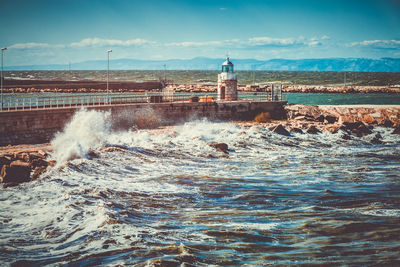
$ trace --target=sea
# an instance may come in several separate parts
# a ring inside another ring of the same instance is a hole
[[[297,134],[282,136],[256,124],[241,125],[237,123],[196,119],[181,124],[153,129],[112,130],[110,113],[81,109],[51,143],[54,150],[49,157],[57,161],[56,166],[50,168],[37,180],[14,187],[0,189],[0,261],[3,266],[260,266],[400,266],[400,136],[392,134],[392,128],[374,127],[373,134],[362,137],[352,136],[349,141],[342,138],[343,133]],[[214,142],[222,142],[228,144],[228,151],[222,152],[209,145]],[[382,144],[375,144],[372,139],[377,135],[381,136]]]

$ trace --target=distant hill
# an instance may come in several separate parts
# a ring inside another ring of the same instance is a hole
[[[295,59],[297,60],[283,59],[260,60],[252,59],[234,59],[233,57],[232,61],[235,65],[236,70],[280,70],[303,71],[346,71],[369,72],[400,72],[400,58],[384,58],[378,59],[356,58],[337,58],[315,59]],[[148,60],[126,59],[116,59],[110,60],[110,70],[160,70],[164,69],[164,63],[168,70],[219,70],[224,58],[215,59],[211,58],[198,57],[193,59],[183,60],[179,59],[163,60]],[[93,60],[70,64],[72,70],[102,70],[106,69],[107,64],[106,60]],[[50,65],[37,65],[15,66],[6,67],[5,70],[66,70],[68,65],[62,64],[54,64]]]

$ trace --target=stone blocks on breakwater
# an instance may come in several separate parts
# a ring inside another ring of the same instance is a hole
[[[107,112],[111,112],[111,124],[114,129],[128,129],[132,127],[144,128],[170,124],[189,120],[195,118],[200,118],[205,117],[213,120],[217,119],[222,120],[251,120],[256,115],[261,112],[270,112],[275,119],[284,118],[285,114],[283,107],[287,102],[257,102],[235,101],[230,102],[191,103],[187,102],[171,102],[152,104],[145,103],[135,104],[127,104],[103,106],[91,106],[85,107],[89,110],[95,110]],[[8,111],[0,112],[0,145],[32,144],[49,142],[56,133],[62,130],[65,125],[70,121],[75,112],[82,107],[69,107],[67,108],[41,109],[31,110]]]

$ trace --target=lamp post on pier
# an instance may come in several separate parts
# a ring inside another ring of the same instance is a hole
[[[107,49],[107,102],[111,101],[110,100],[109,87],[109,56],[112,51],[110,48],[108,51]]]
[[[3,48],[1,48],[1,78],[0,76],[1,82],[1,112],[3,109],[3,54],[6,49],[7,51],[7,48],[5,47]]]

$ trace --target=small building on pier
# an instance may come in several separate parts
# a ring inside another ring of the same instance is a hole
[[[218,76],[218,100],[221,101],[235,101],[238,99],[237,86],[237,76],[234,72],[234,67],[233,63],[229,60],[228,56],[226,60],[222,65],[222,71]]]

